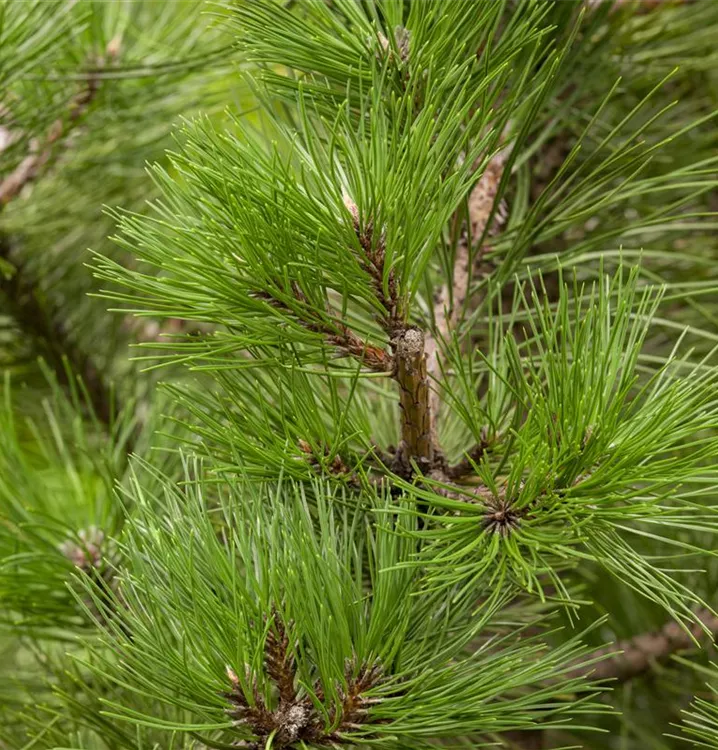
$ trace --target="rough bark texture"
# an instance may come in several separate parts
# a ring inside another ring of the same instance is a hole
[[[405,452],[407,456],[426,468],[432,466],[436,454],[429,394],[430,392],[424,336],[423,332],[416,328],[409,328],[398,337],[395,346],[395,375],[400,391],[401,425],[401,441],[400,452]]]

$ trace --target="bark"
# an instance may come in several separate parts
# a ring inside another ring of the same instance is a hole
[[[696,613],[704,627],[697,623],[690,625],[687,631],[674,621],[669,622],[656,632],[646,633],[621,641],[614,645],[601,648],[592,654],[592,658],[610,654],[610,657],[594,665],[588,670],[592,680],[611,680],[622,682],[638,677],[651,670],[654,665],[666,661],[675,653],[696,647],[696,641],[714,640],[718,635],[718,616],[706,609]],[[576,674],[587,672],[584,668]]]
[[[408,328],[399,335],[395,344],[395,377],[400,390],[401,428],[401,441],[400,452],[404,452],[409,459],[414,459],[424,469],[431,467],[434,463],[437,453],[434,436],[432,412],[430,402],[430,392],[424,334],[418,328]]]
[[[467,304],[471,282],[480,274],[484,255],[487,249],[484,243],[488,236],[497,232],[505,219],[504,210],[500,205],[494,212],[494,205],[508,155],[505,147],[489,161],[469,197],[468,204],[470,231],[464,229],[457,245],[451,282],[443,285],[437,295],[434,306],[434,325],[426,340],[427,366],[432,386],[430,396],[430,407],[435,420],[439,412],[439,390],[437,386],[441,375],[440,347],[449,341],[451,334],[461,323]],[[480,247],[474,252],[473,247],[480,243]]]

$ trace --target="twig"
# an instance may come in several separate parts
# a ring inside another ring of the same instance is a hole
[[[618,8],[626,6],[635,6],[638,13],[645,13],[653,11],[663,5],[675,5],[688,4],[694,0],[672,0],[672,3],[665,0],[586,0],[586,4],[591,8],[595,8],[605,4],[612,4],[612,11]]]
[[[308,304],[306,296],[295,282],[292,286],[292,295],[295,301],[302,306],[302,310],[299,314],[290,304],[265,291],[256,292],[254,296],[267,302],[270,306],[288,313],[294,317],[298,324],[309,331],[323,336],[327,344],[356,359],[370,369],[376,372],[389,372],[391,368],[391,357],[385,349],[371,345],[362,339],[344,323],[337,321],[328,321]]]
[[[357,206],[350,196],[344,194],[344,202],[351,216],[353,228],[359,242],[361,253],[358,259],[360,267],[369,275],[377,299],[386,312],[379,321],[391,340],[403,327],[403,317],[395,272],[393,268],[386,271],[386,240],[383,231],[377,233],[371,220],[363,227]]]

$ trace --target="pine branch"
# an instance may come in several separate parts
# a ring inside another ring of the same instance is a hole
[[[265,665],[269,676],[278,688],[280,702],[289,704],[296,702],[297,696],[295,687],[296,671],[295,660],[290,645],[289,636],[279,616],[275,613],[274,620],[274,629],[270,628],[265,639]]]
[[[403,328],[403,315],[400,302],[398,285],[394,269],[385,269],[386,256],[386,239],[382,231],[377,234],[371,221],[364,228],[362,226],[358,208],[350,196],[344,195],[344,202],[351,215],[354,229],[362,251],[359,261],[361,267],[370,277],[375,294],[377,299],[385,311],[380,323],[391,339]]]
[[[399,335],[395,341],[395,363],[394,376],[399,386],[400,392],[401,427],[401,441],[395,460],[397,473],[404,474],[410,473],[411,461],[415,461],[422,470],[428,470],[434,465],[438,452],[435,437],[431,406],[424,333],[417,328],[410,327]]]
[[[586,4],[591,8],[595,8],[607,3],[612,3],[612,11],[625,6],[633,6],[635,11],[639,13],[647,13],[659,8],[664,4],[671,4],[675,5],[693,2],[693,0],[674,0],[670,3],[666,3],[665,0],[586,0]]]
[[[393,470],[403,476],[409,476],[413,473],[412,462],[416,462],[423,470],[433,467],[439,452],[432,419],[437,405],[433,404],[427,369],[427,350],[424,333],[418,328],[406,325],[401,311],[398,287],[394,272],[385,268],[386,250],[384,233],[377,236],[372,220],[366,226],[362,226],[358,208],[352,199],[345,195],[344,201],[350,213],[354,229],[361,248],[360,266],[370,276],[377,300],[386,311],[379,321],[390,338],[393,352],[392,374],[399,387],[400,395],[401,423],[400,427],[401,441],[393,461]]]
[[[296,687],[296,666],[287,632],[276,611],[273,617],[274,629],[268,631],[265,642],[265,668],[279,695],[279,702],[274,710],[270,710],[253,675],[247,669],[247,679],[251,686],[252,702],[248,700],[237,675],[229,666],[225,669],[233,688],[223,696],[233,705],[226,713],[235,720],[235,726],[247,728],[255,739],[239,741],[238,746],[254,750],[259,750],[271,743],[280,749],[308,745],[320,746],[346,744],[345,732],[363,729],[369,721],[369,708],[376,700],[368,699],[365,694],[379,683],[384,674],[378,664],[361,666],[357,675],[353,677],[354,663],[348,661],[345,666],[346,691],[338,686],[337,691],[341,701],[340,706],[332,705],[328,712],[330,731],[326,726],[323,714],[318,711],[308,695],[299,696]],[[324,702],[326,696],[320,681],[313,687],[317,700]]]
[[[16,167],[11,173],[0,182],[0,207],[5,206],[20,193],[25,186],[37,178],[50,161],[55,151],[56,146],[78,123],[94,101],[99,88],[99,69],[88,74],[82,90],[71,99],[66,116],[57,118],[50,126],[42,142],[31,141],[31,152]],[[108,57],[114,59],[120,50],[117,42],[113,40],[107,46]]]
[[[677,652],[695,647],[697,642],[708,637],[707,629],[715,640],[718,635],[718,616],[709,610],[705,609],[698,612],[696,616],[703,626],[697,622],[690,625],[687,630],[674,621],[668,621],[659,631],[641,634],[637,636],[597,650],[590,656],[590,660],[597,659],[610,654],[610,658],[605,659],[591,666],[588,672],[593,680],[613,680],[619,682],[625,682],[649,672],[653,665],[666,661]]]
[[[696,647],[696,643],[708,637],[707,628],[714,639],[718,637],[718,616],[706,609],[698,612],[697,617],[703,624],[694,623],[686,630],[672,619],[657,631],[638,635],[609,646],[599,648],[581,661],[591,664],[588,668],[582,666],[570,673],[571,677],[588,677],[593,681],[611,681],[615,683],[624,683],[644,675],[650,671],[654,665],[666,662],[676,653]],[[507,738],[513,743],[511,746],[525,750],[541,750],[545,734],[541,729],[536,731],[510,733]]]
[[[462,230],[455,254],[452,282],[443,285],[437,295],[434,305],[434,325],[427,337],[426,344],[429,377],[433,384],[431,390],[431,411],[437,418],[439,407],[439,384],[441,377],[440,346],[449,340],[451,334],[460,325],[466,305],[471,280],[481,274],[481,267],[487,248],[484,244],[486,237],[497,232],[505,218],[503,205],[494,210],[494,205],[508,155],[505,147],[491,159],[469,196],[468,205],[469,228]],[[480,242],[480,248],[473,254],[471,246]]]
[[[318,311],[311,307],[299,286],[296,282],[292,284],[292,296],[297,306],[290,305],[287,301],[280,299],[265,291],[257,292],[255,296],[266,301],[269,305],[292,315],[303,328],[313,333],[320,334],[329,346],[336,348],[343,354],[354,358],[373,371],[378,372],[387,372],[390,368],[390,358],[388,353],[382,348],[374,346],[363,340],[345,324],[339,321],[327,321]]]
[[[106,383],[91,357],[81,349],[61,324],[57,322],[57,316],[41,301],[39,291],[23,265],[13,256],[11,261],[11,248],[9,240],[0,238],[0,258],[11,262],[15,270],[11,278],[0,278],[0,291],[8,304],[10,313],[20,328],[40,345],[43,354],[63,385],[70,386],[66,362],[70,363],[70,368],[81,380],[87,392],[93,413],[103,424],[110,426],[113,422],[117,409],[111,388]],[[128,453],[133,449],[128,443]]]
[[[366,693],[380,683],[383,676],[383,671],[378,663],[371,665],[362,665],[356,677],[352,677],[353,663],[348,663],[345,667],[345,675],[347,682],[347,690],[340,690],[341,704],[339,715],[339,722],[335,731],[331,733],[327,739],[328,743],[338,743],[343,741],[342,734],[352,730],[362,729],[369,713],[369,708],[375,701],[366,698]],[[332,712],[332,724],[336,718]]]

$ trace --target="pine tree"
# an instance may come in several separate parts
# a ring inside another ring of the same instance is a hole
[[[623,750],[718,747],[717,586],[718,397],[715,222],[718,5],[710,2],[471,0],[234,0],[223,5],[145,0],[0,0],[0,352],[5,373],[0,413],[0,749],[165,750],[476,746]]]

